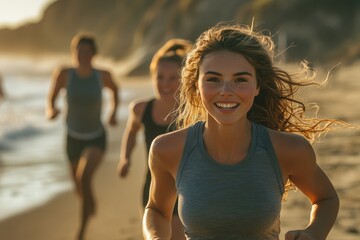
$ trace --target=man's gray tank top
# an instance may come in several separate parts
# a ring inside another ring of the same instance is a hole
[[[278,240],[280,231],[280,215],[282,196],[284,192],[284,186],[280,169],[267,129],[260,125],[252,123],[252,137],[249,151],[245,159],[234,165],[227,165],[216,162],[206,151],[203,139],[204,122],[199,122],[189,128],[188,134],[182,158],[176,178],[176,184],[178,195],[178,209],[180,218],[184,226],[187,239],[225,239],[248,240]]]
[[[66,121],[69,135],[75,138],[87,140],[96,138],[103,134],[104,130],[101,120],[102,90],[102,80],[99,72],[94,69],[92,73],[89,77],[80,77],[77,73],[75,69],[69,69],[69,74],[67,84],[67,116]]]

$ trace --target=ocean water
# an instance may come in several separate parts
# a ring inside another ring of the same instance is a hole
[[[49,86],[49,82],[45,76],[41,77],[10,74],[3,74],[3,87],[7,98],[0,103],[0,220],[41,203],[45,201],[58,192],[66,190],[71,188],[71,183],[67,180],[65,168],[60,150],[59,135],[63,129],[62,125],[59,120],[52,123],[46,121],[44,113],[46,96]]]
[[[64,138],[65,134],[64,117],[62,113],[55,121],[48,121],[45,117],[46,98],[49,92],[51,73],[42,71],[21,71],[13,67],[5,69],[1,72],[6,99],[0,102],[0,221],[25,210],[44,203],[59,193],[72,189],[72,184],[68,169],[67,161],[64,149]],[[128,102],[124,99],[130,99],[133,94],[128,91],[122,91],[121,96],[122,102]],[[121,118],[125,118],[127,114],[127,106],[121,105],[118,113]],[[57,102],[60,108],[64,107],[64,96],[60,95]],[[109,97],[108,93],[104,91],[105,102]],[[108,110],[105,104],[103,114],[107,114]],[[0,61],[0,67],[4,67],[3,62]]]

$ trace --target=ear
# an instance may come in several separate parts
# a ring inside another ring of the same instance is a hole
[[[260,88],[259,85],[256,89],[255,97],[256,96],[258,96],[260,92]]]

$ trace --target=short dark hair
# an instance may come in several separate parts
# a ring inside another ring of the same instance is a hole
[[[97,52],[97,47],[95,38],[92,34],[86,33],[79,33],[72,38],[71,43],[71,48],[72,50],[77,48],[79,44],[88,44],[92,49],[95,55]]]

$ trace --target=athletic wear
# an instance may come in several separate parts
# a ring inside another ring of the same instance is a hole
[[[199,122],[189,128],[189,130],[182,158],[178,171],[176,182],[177,189],[179,196],[179,215],[184,226],[187,238],[192,240],[197,239],[270,240],[278,240],[280,231],[280,213],[282,196],[284,192],[284,186],[279,165],[266,127],[252,123],[252,132],[251,145],[246,158],[236,164],[230,165],[218,163],[207,153],[203,139],[204,122]]]
[[[68,69],[67,94],[67,116],[66,118],[67,128],[66,149],[68,158],[70,162],[75,163],[79,160],[84,149],[88,147],[97,147],[104,151],[106,147],[106,133],[103,125],[101,121],[102,88],[102,82],[100,74],[95,68],[89,77],[80,77],[77,73],[75,69]]]
[[[97,147],[103,151],[104,153],[106,149],[106,135],[105,130],[102,135],[93,139],[89,140],[85,140],[77,139],[69,135],[67,135],[66,142],[66,150],[68,158],[71,163],[77,163],[79,160],[85,148],[90,147]]]
[[[141,122],[143,123],[144,127],[145,140],[147,148],[147,154],[150,150],[150,147],[153,140],[159,135],[163,134],[172,130],[172,127],[169,127],[169,125],[159,125],[155,123],[152,116],[152,112],[153,106],[155,99],[151,99],[147,104],[143,114]],[[151,179],[151,174],[149,169],[148,169],[146,177],[146,179],[143,190],[143,205],[145,209],[145,207],[148,201]],[[177,214],[177,203],[176,203],[173,214]]]
[[[69,69],[69,75],[67,85],[67,106],[68,108],[66,121],[69,135],[75,138],[85,140],[90,140],[98,137],[102,135],[104,131],[104,128],[101,122],[102,87],[102,82],[100,74],[98,71],[94,70],[89,77],[80,77],[77,73],[75,69]]]
[[[167,132],[169,126],[167,125],[159,125],[155,123],[152,116],[152,112],[153,106],[155,99],[150,99],[152,100],[149,100],[144,111],[141,121],[143,123],[144,127],[145,141],[148,152],[149,152],[152,141],[159,135]]]

